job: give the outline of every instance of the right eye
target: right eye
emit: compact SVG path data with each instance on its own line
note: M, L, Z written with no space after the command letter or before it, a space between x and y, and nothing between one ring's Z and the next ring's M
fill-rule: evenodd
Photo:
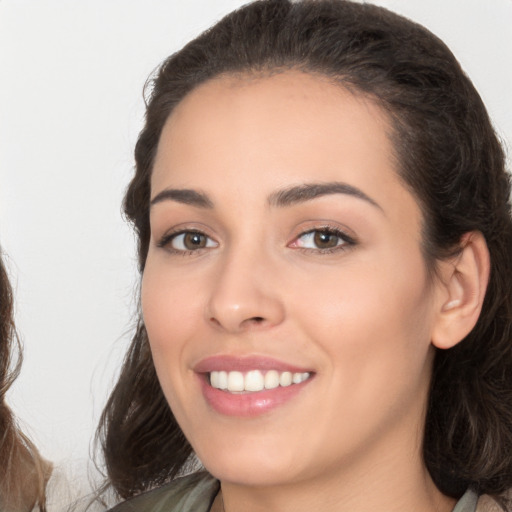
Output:
M166 248L174 252L187 253L193 252L205 248L217 247L218 244L213 240L203 233L196 231L182 231L180 232L171 234L166 236L159 242L158 246Z

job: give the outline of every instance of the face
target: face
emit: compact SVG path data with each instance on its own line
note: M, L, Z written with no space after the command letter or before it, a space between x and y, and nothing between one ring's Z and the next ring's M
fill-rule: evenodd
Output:
M418 204L397 177L387 120L377 105L316 77L291 71L264 78L219 78L202 85L184 99L169 118L161 136L152 177L151 240L142 285L143 315L157 372L166 397L180 425L205 467L223 481L254 485L300 482L369 467L377 461L420 453L424 410L432 364L431 332L435 321L435 285L429 282L421 249L421 216Z

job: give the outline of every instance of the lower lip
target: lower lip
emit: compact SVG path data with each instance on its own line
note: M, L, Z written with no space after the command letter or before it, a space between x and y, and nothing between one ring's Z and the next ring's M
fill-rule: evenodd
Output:
M208 404L218 413L229 416L248 417L261 415L283 405L294 398L298 394L307 386L312 379L311 377L301 383L283 387L279 387L269 390L263 390L258 392L238 393L232 393L212 387L207 381L207 377L204 375L199 375L201 384L202 392Z

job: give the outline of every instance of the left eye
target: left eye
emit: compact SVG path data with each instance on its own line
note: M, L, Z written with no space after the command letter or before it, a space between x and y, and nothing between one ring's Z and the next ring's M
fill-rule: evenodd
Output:
M322 230L313 230L305 233L298 237L292 245L296 247L319 250L326 249L331 249L352 243L352 240L346 234L333 230L324 229Z
M184 232L173 235L168 243L171 248L176 251L193 251L204 248L216 247L216 243L210 238L203 233L190 231L191 232Z

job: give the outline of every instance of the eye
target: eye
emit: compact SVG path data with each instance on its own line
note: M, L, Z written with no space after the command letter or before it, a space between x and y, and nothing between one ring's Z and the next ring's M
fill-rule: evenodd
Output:
M319 251L327 251L344 248L355 244L355 241L350 237L339 230L332 228L323 228L321 229L315 229L304 233L295 239L295 240L290 246L305 249L309 249Z
M174 252L192 252L206 248L217 247L217 243L206 235L198 231L183 231L176 233L172 233L163 237L163 238L158 244L159 247L163 247Z

